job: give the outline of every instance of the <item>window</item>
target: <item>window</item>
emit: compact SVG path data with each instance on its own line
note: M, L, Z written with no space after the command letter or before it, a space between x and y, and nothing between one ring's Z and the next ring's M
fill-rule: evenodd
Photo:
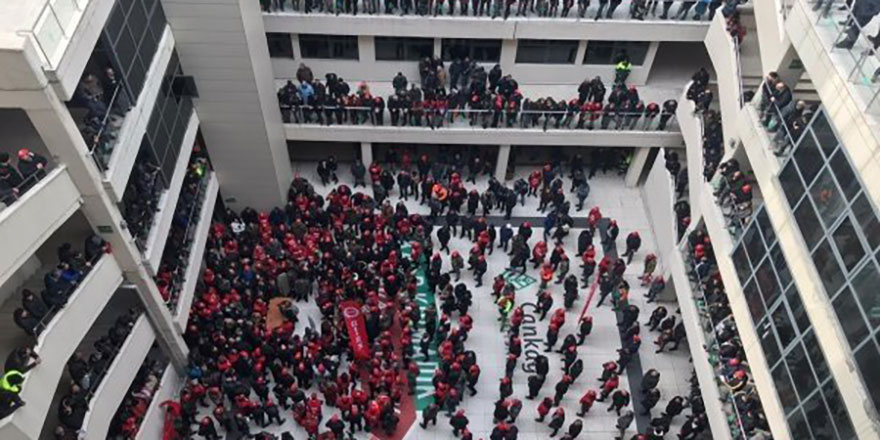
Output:
M798 291L795 285L792 285L786 292L785 297L795 321L795 322L802 333L806 331L811 325L809 318L805 311Z
M773 262L777 274L779 278L780 285L784 288L787 287L792 280L788 266L778 244L776 244L770 251L770 257Z
M784 349L788 347L797 335L794 329L785 306L784 303L780 303L776 310L772 314L772 319L781 345Z
M804 199L795 211L795 219L807 245L808 249L812 249L824 233L813 208L812 205L808 199Z
M851 201L858 193L861 188L860 182L856 177L845 154L842 149L837 151L831 158L829 163L831 168L847 199Z
M753 321L758 322L766 313L762 300L759 293L755 279L754 278L744 287L744 294L747 300L747 302Z
M781 293L771 263L769 259L764 259L763 262L757 270L755 277L757 281L765 303L768 307L774 303Z
M755 327L768 364L771 366L775 365L780 359L780 350L774 333L770 323L769 319L766 319Z
M807 360L806 355L800 343L798 343L793 346L791 351L786 355L786 363L801 400L805 399L816 389L816 382L814 376Z
M820 382L824 381L830 374L824 355L812 329L810 332L803 337L803 342L816 375Z
M311 34L300 34L299 39L300 49L302 58L332 59L359 60L357 36L351 36L327 35Z
M628 41L606 41L590 40L587 45L582 64L616 64L620 57L626 56L635 67L644 64L650 43L646 42Z
M796 149L794 155L794 159L800 171L805 183L809 186L822 166L824 160L818 149L812 136L802 136L802 139Z
M867 240L870 247L875 249L880 243L880 222L878 222L877 217L872 207L864 193L856 199L852 206L852 210L856 220L861 228L864 236Z
M842 328L851 347L854 348L863 341L868 334L868 329L865 323L858 306L849 288L845 288L832 304Z
M840 439L848 439L855 438L854 429L850 420L845 406L843 402L834 380L830 380L822 387L822 392L827 402Z
M784 193L788 201L790 206L797 206L798 202L805 192L804 187L800 179L796 166L795 161L790 161L783 169L779 175L779 179Z
M821 393L816 393L805 403L803 408L807 419L815 438L820 439L831 439L835 438L835 434L828 410L822 397Z
M880 285L880 276L873 262L869 262L865 267L861 269L856 277L852 282L852 286L861 306L868 318L872 328L877 328L880 324L880 295L878 289Z
M824 240L817 248L814 253L812 258L818 272L823 282L827 295L832 296L842 286L845 280L843 273L832 251L828 241Z
M270 57L277 58L294 58L291 35L287 33L266 33L267 40Z
M824 112L819 112L811 125L811 128L826 157L829 157L839 143L836 135L828 122Z
M571 64L575 62L578 46L578 41L564 40L533 40L523 39L518 42L517 53L515 63L521 63L544 64Z
M108 58L110 58L118 76L128 88L131 101L135 102L142 90L147 70L152 62L154 56L157 51L158 43L166 26L165 16L161 5L157 2L151 0L142 2L120 1L115 3L107 24L102 31L102 47L95 50L103 50Z
M845 217L843 222L837 228L833 233L833 239L839 254L843 261L846 271L849 272L861 261L865 254L864 248L856 234L849 217Z
M442 39L441 46L442 59L445 61L451 61L455 59L463 59L467 57L476 62L496 63L500 61L501 45L501 40L491 39Z
M429 38L384 37L375 37L375 57L377 61L417 61L424 58L433 56L433 39Z
M819 176L810 188L810 194L812 198L820 217L828 229L839 217L846 204L841 195L827 166L822 171Z
M771 373L773 378L774 383L785 413L788 413L798 405L797 396L795 395L794 388L789 377L787 369L784 362L778 365Z
M761 238L757 231L756 224L753 222L750 228L746 232L742 242L746 245L747 253L753 267L758 267L759 264L765 253L765 248Z
M751 268L746 255L745 248L742 244L738 246L733 254L733 262L741 284L745 284L746 281L751 274Z
M876 408L880 404L880 368L876 368L880 363L880 355L875 344L871 342L862 347L855 356L864 381L866 385L868 394L872 399Z
M799 409L788 420L789 424L792 434L792 438L799 439L808 439L812 438L807 423L802 413Z

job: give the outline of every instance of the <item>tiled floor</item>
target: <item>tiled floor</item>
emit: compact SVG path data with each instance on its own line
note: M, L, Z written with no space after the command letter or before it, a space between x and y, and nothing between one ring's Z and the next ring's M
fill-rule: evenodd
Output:
M467 396L461 406L466 412L474 438L488 438L493 427L492 414L498 395L498 383L503 374L506 351L504 335L498 330L497 311L490 296L491 280L508 266L509 260L505 253L500 251L488 256L489 268L483 287L477 288L469 272L463 273L462 280L474 294L474 305L469 312L474 319L474 327L465 345L477 353L482 372L475 397ZM617 246L623 247L625 238L632 230L639 230L644 243L624 276L632 287L629 299L642 310L640 321L645 322L653 309L645 305L643 295L647 289L640 286L637 276L641 273L644 255L654 250L655 246L638 188L625 188L622 177L609 174L604 176L600 174L590 181L592 188L587 207L575 216L584 217L591 206L599 205L604 216L616 219L621 227ZM565 430L576 417L579 399L588 388L598 389L602 362L617 359L616 350L621 346L615 316L608 304L596 309L597 296L588 312L594 316L594 328L586 343L578 349L585 366L584 372L572 386L562 402L566 415ZM661 373L660 387L663 397L653 413L658 414L673 395L687 395L691 370L686 343L677 352L654 354L653 341L657 336L644 328L642 332L641 362L644 369L655 368ZM517 421L521 439L532 440L549 438L550 429L543 423L535 422L535 409L540 399L525 401L527 373L522 370L522 358L514 375L514 396L524 401L524 408ZM616 415L606 411L609 401L597 403L583 419L584 431L580 438L610 438L616 435ZM453 439L446 417L440 415L437 426L424 430L414 425L404 439ZM576 332L577 319L586 301L590 289L581 289L580 298L566 314L566 323L561 332L558 347L565 335ZM540 396L552 396L555 385L561 377L561 355L548 353L551 364L550 372ZM316 176L314 163L294 163L294 173L309 178L321 193L327 193L331 188L321 186ZM572 273L579 273L579 259L576 255L576 237L580 230L574 229L565 244L566 253L572 260ZM520 217L543 217L537 210L537 198L529 198L524 206L517 206L512 215ZM537 282L517 292L517 302L534 301L539 287ZM289 419L281 429L269 428L272 433L290 429L296 438L305 438L304 432ZM466 254L472 245L464 239L453 238L450 248ZM551 285L555 300L554 309L562 306L562 285ZM340 179L344 182L351 182L347 164L340 164ZM427 207L409 201L410 212L427 213ZM537 323L537 335L544 337L549 320ZM530 245L541 239L542 229L536 227ZM621 378L621 387L626 389L631 386L625 373ZM684 417L680 415L671 428L675 433ZM484 177L476 186L481 190L488 185ZM530 266L528 274L537 279L537 271ZM627 438L636 432L635 422L627 433ZM391 196L391 203L398 202L396 189ZM666 304L671 313L677 310L675 304ZM444 256L444 269L448 269L448 259ZM331 408L325 408L327 416L335 411ZM519 169L518 173L528 173L531 169ZM316 309L302 312L318 314Z

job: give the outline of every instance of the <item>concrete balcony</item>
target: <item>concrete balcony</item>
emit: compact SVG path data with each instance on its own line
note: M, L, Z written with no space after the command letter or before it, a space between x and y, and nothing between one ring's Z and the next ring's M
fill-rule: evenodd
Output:
M657 245L659 261L669 261L676 249L678 244L677 221L673 207L676 202L673 180L665 166L665 162L661 151L657 156L641 188L643 202L650 218L650 222ZM664 264L663 271L664 276L669 269Z
M705 36L709 22L691 20L690 13L687 20L664 20L648 15L644 21L629 19L629 8L628 1L617 8L613 19L594 20L598 3L594 2L584 19L576 20L577 12L576 4L568 18L515 17L515 6L510 17L506 21L499 18L493 20L488 17L452 16L427 17L414 15L400 16L396 14L362 15L355 16L347 14L339 15L317 13L283 12L263 13L265 32L316 34L326 34L328 29L333 29L336 35L418 37L474 38L511 40L528 39L607 40L611 34L615 40L645 41L646 36L650 36L650 41L702 41ZM675 12L680 2L676 2L671 12Z
M219 183L215 173L210 174L203 204L200 213L198 222L195 226L185 278L173 316L174 324L179 333L184 333L195 293L196 285L201 275L202 261L212 222L212 216L219 192Z
M123 280L122 271L112 254L106 254L97 262L72 295L67 304L54 318L40 335L36 342L35 350L42 359L42 363L27 373L20 396L27 404L5 419L0 422L0 438L7 440L30 440L38 438L53 399L54 392L66 367L66 363Z
M121 200L141 146L141 142L152 114L155 103L163 82L165 72L171 58L174 47L174 38L170 27L166 26L157 51L148 70L145 83L136 103L127 114L117 136L116 143L109 161L104 177L104 185L108 190L110 194L117 202Z
M781 440L791 439L786 418L780 401L754 324L751 318L744 294L731 258L729 258L734 249L734 242L725 225L724 217L712 194L711 188L707 186L702 192L699 202L702 206L704 224L711 238L716 257L719 271L721 275L743 348L749 361L751 373L774 439Z
M157 337L146 315L142 314L135 324L100 383L98 385L90 402L90 407L85 417L82 430L85 434L84 439L107 439L110 424L117 410L154 342Z
M3 243L3 250L0 254L0 285L6 282L33 254L45 241L78 210L82 203L79 192L75 186L66 167L62 165L54 169L12 205L0 212L0 243Z
M676 112L676 116L685 146L686 161L686 167L688 171L688 188L691 212L691 224L697 224L702 214L699 206L700 194L703 188L703 121L701 116L695 114L695 106L694 102L686 98L688 84L678 101L679 105Z
M722 404L717 376L714 365L710 362L706 332L702 326L696 302L699 296L693 290L680 249L676 245L673 252L669 252L667 256L661 257L670 270L682 320L685 326L689 347L704 403L712 434L712 439L723 440L728 440L732 438L726 412Z
M320 125L298 124L285 124L286 139L294 141L353 142L419 143L465 145L545 145L549 146L658 147L683 148L682 135L676 131L602 130L549 129L545 132L540 128L491 128L471 127L467 125L446 126L432 130L427 127L405 127L358 125L336 125L329 127Z
M164 425L164 410L160 408L160 404L165 401L176 397L182 384L182 378L170 364L165 370L161 378L159 388L154 394L136 437L136 440L154 440L162 438L162 429Z
M192 111L187 128L182 141L178 156L169 185L159 202L159 211L154 219L146 244L144 255L147 263L154 271L158 271L167 238L169 234L175 211L187 170L192 150L199 127L199 120L196 113Z
M833 7L831 17L820 19L808 0L790 0L791 7L785 21L785 29L816 89L831 122L840 131L840 140L846 148L857 171L864 176L880 176L880 105L880 83L872 83L873 67L877 65L876 55L865 55L867 29L863 32L855 47L851 50L833 48L839 32L837 23L846 18ZM880 202L880 179L865 179L866 190L876 205Z

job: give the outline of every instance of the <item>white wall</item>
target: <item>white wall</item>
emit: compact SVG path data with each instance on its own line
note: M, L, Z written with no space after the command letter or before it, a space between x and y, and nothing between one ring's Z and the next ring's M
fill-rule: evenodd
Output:
M675 202L673 182L668 172L665 168L665 162L661 151L656 158L641 188L642 198L646 211L650 217L650 223L657 245L658 255L661 266L660 274L665 278L669 271L669 262L678 254L676 227L676 220L673 208ZM679 254L676 258L681 258Z

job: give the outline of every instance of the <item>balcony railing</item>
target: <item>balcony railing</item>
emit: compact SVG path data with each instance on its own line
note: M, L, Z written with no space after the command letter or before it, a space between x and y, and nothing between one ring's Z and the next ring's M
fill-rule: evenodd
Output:
M282 116L285 123L324 125L364 125L402 127L417 127L434 130L445 127L483 129L490 128L513 129L572 130L662 131L678 132L678 127L674 113L661 112L650 114L646 112L597 112L555 110L537 111L533 110L505 111L478 109L443 109L401 110L391 111L387 109L379 110L368 107L319 107L307 105L299 106L281 106Z
M503 0L480 1L464 0L433 1L423 0L356 0L345 4L312 0L273 0L261 3L265 13L301 12L308 14L363 14L396 15L405 16L409 14L425 17L458 17L515 19L520 17L565 20L654 20L696 22L711 21L716 12L722 9L721 4L692 0L663 1L659 0L631 0L612 2L609 8L606 2L585 3L586 8L573 1L568 9L564 2L541 0L519 0L509 4Z

